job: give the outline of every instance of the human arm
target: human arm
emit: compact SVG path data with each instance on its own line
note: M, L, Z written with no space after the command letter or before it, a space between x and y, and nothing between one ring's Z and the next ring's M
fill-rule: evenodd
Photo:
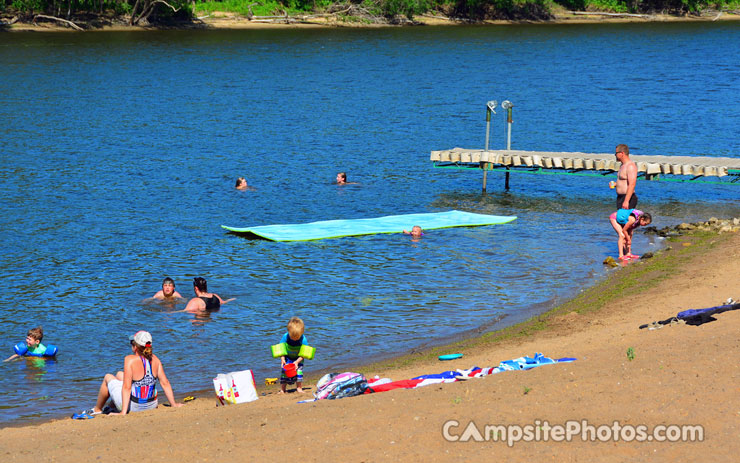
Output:
M627 223L624 227L624 238L626 251L626 255L631 255L631 248L632 236L637 224L636 218L634 216L630 215Z
M408 230L403 230L403 234L409 235L412 233L408 231L406 231Z
M137 358L134 356L127 356L124 361L124 377L121 391L122 397L122 401L121 410L117 413L110 413L113 415L127 415L130 403L133 372L133 363Z
M627 190L625 194L625 198L622 205L622 209L629 209L629 204L632 196L633 196L636 184L637 176L637 170L636 165L633 161L626 166L627 186Z
M12 356L4 360L4 362L7 362L15 359L20 357L21 356L17 354L13 354Z
M162 290L159 290L158 292L154 294L151 298L154 299L160 299L158 300L164 299L164 294Z
M303 362L304 358L299 356L296 360L291 363L295 363L293 364L298 365Z
M282 368L286 365L287 361L286 363L286 358L285 356L281 356L281 368Z
M170 383L166 376L163 366L161 362L158 358L154 357L156 361L157 365L157 377L168 401L172 407L179 407L184 405L175 401L174 394Z
M198 297L190 299L185 308L184 311L189 312L199 312L205 310L205 302Z
M232 301L236 299L237 298L230 298L225 300L223 299L218 295L214 293L214 294L219 300L221 304L224 304Z

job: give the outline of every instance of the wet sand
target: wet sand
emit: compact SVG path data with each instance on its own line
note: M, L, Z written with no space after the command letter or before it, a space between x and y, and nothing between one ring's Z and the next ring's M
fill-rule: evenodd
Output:
M740 300L740 233L716 235L706 233L680 237L653 259L631 264L552 312L513 328L393 360L358 368L367 375L401 379L458 368L497 366L500 361L541 352L550 357L578 357L577 362L503 373L479 379L307 404L295 403L309 395L276 394L278 386L271 387L257 402L218 408L214 396L206 394L178 409L164 407L128 416L99 416L92 420L59 420L35 426L0 429L0 458L4 461L142 461L197 461L296 458L308 461L406 461L423 457L426 462L502 458L506 461L681 461L732 461L740 448L737 437L740 414L738 362L740 311L719 314L716 321L698 326L679 324L656 330L638 329L638 325L667 318L682 310L717 306L729 297ZM650 433L658 425L700 425L704 430L702 442L595 442L581 439L580 434L570 442L517 442L511 447L501 442L448 442L443 436L443 427L450 419L460 423L449 427L451 438L459 438L471 420L482 433L486 425L559 425L586 419L591 426L645 425ZM435 360L440 352L464 352L464 358L445 363Z

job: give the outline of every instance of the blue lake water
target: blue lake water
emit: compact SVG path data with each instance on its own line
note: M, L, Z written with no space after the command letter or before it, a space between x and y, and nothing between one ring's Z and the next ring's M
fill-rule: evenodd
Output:
M278 374L279 364L268 355L292 315L303 317L317 356L306 371L345 368L524 319L575 293L607 273L600 262L616 252L616 239L606 218L615 208L607 178L512 175L510 192L504 192L501 174L489 174L489 195L480 194L481 172L432 169L430 150L484 145L486 101L509 99L515 104L512 148L549 151L611 152L617 143L628 143L635 154L740 156L740 72L735 51L740 48L740 23L575 26L519 26L385 29L44 34L0 34L0 224L4 244L1 256L5 305L0 315L0 335L7 357L31 326L43 325L46 342L60 346L57 361L16 361L0 365L0 426L66 415L92 405L103 374L121 369L129 334L143 328L153 333L155 353L162 359L177 395L209 388L216 373L253 368L258 380ZM453 210L519 217L508 225L430 231L418 244L399 234L292 243L253 241L224 233L219 225L244 226ZM641 181L638 185L641 209L651 212L658 227L702 218L740 216L739 186L677 184ZM182 295L192 297L192 277L205 276L213 293L237 299L206 319L175 311L182 308L144 302L167 276L174 278ZM493 122L491 148L505 147L505 117L500 109ZM656 249L661 243L640 234L634 246L638 253ZM236 176L245 176L256 191L238 192L233 187ZM340 187L331 183L339 170L360 184ZM503 359L491 352L492 364Z

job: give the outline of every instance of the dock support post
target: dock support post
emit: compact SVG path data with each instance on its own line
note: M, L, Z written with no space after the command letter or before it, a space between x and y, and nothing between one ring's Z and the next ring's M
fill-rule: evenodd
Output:
M485 150L487 153L489 146L490 123L491 121L491 113L495 114L495 109L497 105L496 100L492 100L487 102L486 115L486 125L485 146ZM480 165L483 170L483 176L482 193L486 195L487 189L487 162L481 162Z
M507 150L511 150L511 131L513 119L512 118L512 109L514 105L508 100L505 100L502 104L502 108L507 109ZM510 177L509 167L507 165L506 169L507 171L505 175L505 191L510 189L509 183Z

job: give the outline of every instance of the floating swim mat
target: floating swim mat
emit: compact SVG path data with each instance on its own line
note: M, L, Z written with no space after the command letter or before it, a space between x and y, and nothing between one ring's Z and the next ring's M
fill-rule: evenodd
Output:
M306 241L323 239L386 233L400 233L404 230L410 230L415 224L426 230L459 227L478 226L502 224L515 220L517 216L499 216L479 214L454 210L440 213L423 213L387 216L378 218L331 220L299 224L271 225L241 228L222 225L222 227L232 233L249 235L273 241Z

